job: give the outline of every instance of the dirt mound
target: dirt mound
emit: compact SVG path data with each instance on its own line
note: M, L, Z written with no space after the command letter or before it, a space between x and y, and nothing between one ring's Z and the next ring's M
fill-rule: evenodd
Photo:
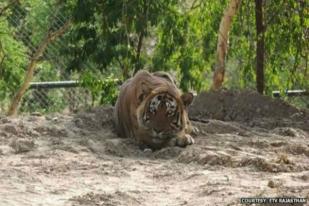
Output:
M226 121L236 121L246 123L252 126L256 126L270 128L274 128L280 126L287 126L292 124L303 129L309 129L309 112L306 110L301 110L294 107L279 99L274 99L270 97L261 95L254 91L241 91L221 90L219 91L203 92L196 97L193 103L189 108L189 114L191 119L196 120L216 119Z
M113 108L112 106L109 106L105 107L99 107L93 108L87 111L79 113L75 116L74 121L79 128L83 128L89 130L99 130L103 128L109 127L113 127Z

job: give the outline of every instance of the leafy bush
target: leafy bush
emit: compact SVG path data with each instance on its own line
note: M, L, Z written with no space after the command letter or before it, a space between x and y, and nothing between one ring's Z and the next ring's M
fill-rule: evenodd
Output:
M88 71L81 76L81 86L89 90L91 94L92 98L92 105L99 104L101 105L106 104L115 104L117 98L118 92L118 86L120 82L120 80L116 78L112 74L108 76L102 75L98 72L94 72Z

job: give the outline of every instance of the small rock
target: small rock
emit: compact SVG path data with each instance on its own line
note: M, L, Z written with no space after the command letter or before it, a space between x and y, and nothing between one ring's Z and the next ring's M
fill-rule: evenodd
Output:
M10 145L13 149L15 153L15 154L27 152L32 151L35 146L35 144L33 140L25 139L13 139L11 143L10 144Z
M273 180L270 180L268 183L268 187L273 188L275 187L275 184Z
M11 123L12 122L9 118L5 117L1 118L0 118L2 123L5 124L7 123Z
M308 181L309 179L309 175L307 174L308 175L305 174L301 176L300 175L300 179L305 180L303 181Z
M58 117L54 117L53 119L52 117L52 121L56 122L60 119Z
M298 119L303 118L304 114L303 112L299 112L292 114L290 117L294 119Z
M16 126L8 124L9 125L5 125L3 129L5 131L12 134L17 135L18 135L18 131L16 127Z
M282 135L293 137L294 137L298 134L297 133L294 129L289 128L285 130L284 129Z
M152 153L153 152L151 148L146 148L142 151L145 153Z
M31 116L41 116L43 115L39 112L33 112L32 111Z
M287 142L277 141L273 142L271 142L270 145L274 147L279 147L289 144Z
M83 124L83 123L82 119L78 118L77 118L73 120L75 124L77 127L81 127Z
M277 135L278 134L284 136L292 137L296 137L297 135L297 130L293 129L295 128L281 127L282 128L278 127L280 128L275 128L274 131Z
M269 180L268 185L268 187L273 188L277 188L283 185L283 183L278 180Z
M29 136L34 137L39 137L40 135L40 133L34 130L29 130L31 131L27 132Z
M8 138L6 137L10 136L8 134L4 132L0 132L0 137Z

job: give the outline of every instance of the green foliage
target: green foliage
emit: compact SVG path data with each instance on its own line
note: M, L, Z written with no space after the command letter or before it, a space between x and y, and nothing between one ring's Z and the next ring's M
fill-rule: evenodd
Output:
M92 70L94 72L112 73L125 79L129 77L139 69L146 67L153 71L162 70L176 72L182 89L199 91L209 88L211 81L212 73L216 58L215 54L219 24L228 1L224 0L218 1L205 1L201 0L193 1L159 1L139 0L107 1L103 0L95 1L66 1L67 9L72 10L74 22L73 28L65 37L68 47L62 51L68 71ZM266 58L265 67L267 93L275 89L281 90L304 87L306 83L304 74L307 67L306 42L304 36L304 28L306 28L305 7L301 2L297 3L291 0L286 2L268 2L264 5ZM255 58L256 37L255 24L255 6L253 1L243 1L232 28L226 66L227 76L225 83L225 87L242 88L255 88L255 69L256 65Z
M126 78L144 66L147 57L142 47L145 40L150 34L151 28L155 26L161 16L161 13L165 11L168 6L174 2L170 1L155 1L143 0L121 1L107 1L103 0L97 1L89 1L77 1L73 11L73 17L75 26L71 33L71 40L75 43L70 45L71 50L77 58L73 58L69 66L69 70L79 70L84 68L86 61L88 65L95 62L97 70L110 71L116 72Z
M5 110L8 106L12 97L20 86L25 75L27 65L30 61L32 55L35 51L37 47L49 30L57 29L60 25L55 25L54 17L55 13L52 8L56 8L55 3L57 2L52 0L43 2L39 0L25 0L11 5L0 17L0 99L2 100L0 104L0 110ZM36 92L29 91L25 96L21 110L26 111L34 111L34 106L37 110L44 111L56 111L52 109L60 108L64 101L57 92L41 92L40 96L32 95ZM56 59L49 59L50 55L45 55L40 58L35 71L35 75L33 81L49 81L59 79L59 71L54 70ZM8 4L0 4L0 9L5 7ZM24 104L31 101L31 105ZM39 97L42 102L37 101ZM44 106L41 102L47 103ZM50 48L45 52L48 53Z
M67 106L67 96L66 98L65 93L60 90L54 89L49 90L45 89L31 89L33 90L28 90L26 94L25 93L24 101L21 103L20 112L26 112L30 113L32 112L51 113L61 111L63 111Z
M21 83L22 79L24 75L24 68L27 61L26 54L26 49L23 44L15 39L11 34L14 33L14 29L9 27L8 22L2 17L0 17L0 99L4 100L5 99L12 96ZM0 102L2 106L8 102Z
M210 87L211 68L215 61L215 56L217 33L223 9L222 4L225 2L215 1L201 1L199 6L194 9L188 9L180 10L176 8L171 12L166 13L166 18L158 25L158 41L153 59L153 64L154 70L176 70L180 79L180 87L185 91L190 89L199 91Z
M308 20L308 16L305 11L306 5L305 1L296 1L290 0L288 1L265 1L264 9L265 25L265 76L266 94L271 95L272 90L279 90L284 91L288 89L298 89L307 88L309 84L308 79L308 41L305 36L306 30L309 24ZM254 1L247 0L242 2L242 5L230 35L230 45L228 57L229 63L227 67L228 77L226 84L228 87L255 88L255 70L256 66L255 57L256 42L255 17L255 8ZM229 65L233 65L230 71Z
M101 75L101 74L97 72L95 73L91 71L86 71L81 77L81 86L88 89L90 91L92 98L92 105L95 105L95 103L102 104L114 104L116 101L118 93L118 87L117 87L120 81L112 75L107 76Z
M155 1L147 0L67 0L63 1L53 0L24 0L12 6L0 16L0 99L6 99L0 102L1 108L15 92L21 83L29 60L36 47L49 30L55 30L69 18L73 20L72 28L53 45L49 47L37 66L34 81L53 81L63 79L80 79L82 87L90 91L93 105L101 104L114 103L117 95L118 87L116 76L123 81L131 76L138 70L142 68L147 68L152 71L163 70L173 72L180 82L180 86L184 91L191 90L200 91L210 88L215 63L218 31L223 12L227 4L228 0L193 0L171 1L159 0ZM288 1L265 1L264 7L265 29L265 76L266 94L270 95L272 90L279 90L283 92L288 89L305 89L309 87L308 56L309 51L308 30L309 24L307 8L309 4L305 1L286 0ZM239 89L246 88L255 88L256 46L255 3L250 0L243 0L232 25L226 62L226 77L224 87ZM54 108L61 109L65 107L65 97L54 91L47 91L45 96ZM36 108L49 111L37 102L37 105L24 107L31 112ZM30 101L35 95L29 92L25 99ZM0 2L0 9L8 4Z

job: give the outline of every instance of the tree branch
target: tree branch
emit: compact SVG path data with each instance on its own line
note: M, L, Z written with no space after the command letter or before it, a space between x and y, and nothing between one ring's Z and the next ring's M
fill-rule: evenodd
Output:
M30 60L30 63L28 64L26 73L24 79L24 81L20 88L15 95L12 100L7 114L9 116L16 115L18 106L21 100L29 86L34 74L34 70L38 62L38 59L42 56L48 45L50 43L63 34L69 27L71 23L70 21L67 21L64 25L54 32L48 32L47 34L40 44L36 51Z
M190 10L193 10L199 7L199 6L201 6L201 2L198 2L198 0L194 0L193 3L191 4ZM198 3L197 2L198 2Z
M140 56L143 42L144 34L144 33L145 32L141 31L139 36L137 48L136 60L135 64L134 75L140 68Z
M5 12L7 10L11 7L10 6L16 3L19 3L19 0L12 0L12 1L2 8L0 10L0 16L2 16Z
M0 64L0 76L4 76L3 75L4 70L2 69L3 67L2 66L4 62L4 61L7 56L6 57L5 53L1 59Z
M7 56L4 51L2 46L2 42L0 40L0 53L1 51L0 55L2 52L3 55L0 62L0 76L3 76L3 68L2 70L3 67L2 66L4 62L4 61Z
M140 59L141 51L143 43L143 40L145 36L147 29L148 17L149 1L145 0L142 2L144 3L143 12L143 17L141 18L145 19L143 21L143 28L141 30L139 35L136 53L135 63L134 74L139 70L140 70L141 66Z
M217 53L216 65L214 74L213 79L212 89L216 90L220 88L222 85L224 80L225 66L225 60L227 53L229 34L231 27L233 18L235 15L240 5L241 1L242 0L230 0L230 1L227 8L225 9L224 14L221 20L218 34Z
M257 91L261 94L263 94L265 85L264 84L264 60L265 54L264 35L264 29L263 6L263 0L255 0L255 9L256 29L257 34L256 49L256 85Z

